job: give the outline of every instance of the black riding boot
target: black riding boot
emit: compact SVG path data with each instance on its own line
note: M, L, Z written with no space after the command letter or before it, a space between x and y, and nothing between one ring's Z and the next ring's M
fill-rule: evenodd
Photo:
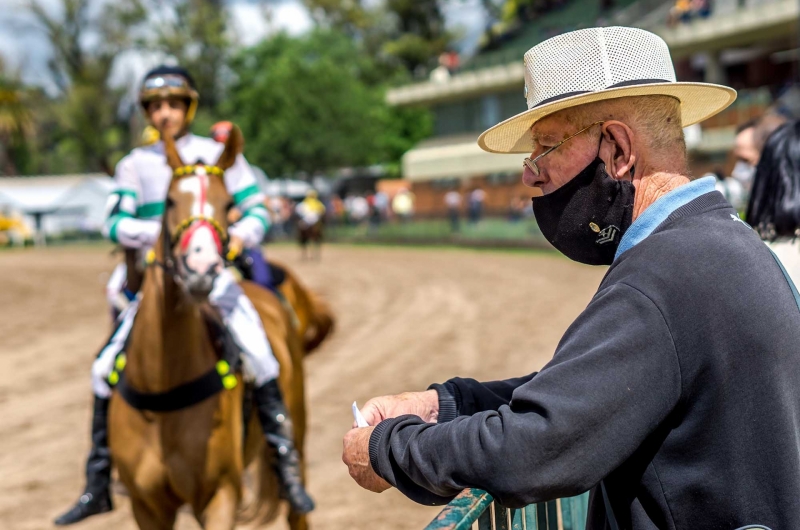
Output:
M275 449L276 461L276 470L285 496L295 512L303 514L311 512L314 508L314 503L305 489L301 476L299 454L294 445L294 438L292 424L287 412L277 380L273 380L255 389L254 395L260 421L267 443Z
M110 483L111 461L108 440L107 416L109 400L95 396L92 423L92 445L86 465L86 476L87 482L84 492L74 506L55 520L55 524L61 526L73 524L93 515L111 511L113 508L110 493Z

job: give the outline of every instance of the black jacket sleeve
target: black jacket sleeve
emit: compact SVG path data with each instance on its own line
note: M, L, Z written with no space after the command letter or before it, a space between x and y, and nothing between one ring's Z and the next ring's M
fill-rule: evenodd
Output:
M436 389L439 396L439 406L440 412L438 422L442 423L463 415L469 416L479 412L490 410L497 410L503 405L508 405L511 401L512 395L515 389L531 380L537 374L535 372L523 377L487 382L482 382L469 378L453 378L441 385L432 385L428 388Z
M627 459L678 403L681 390L680 369L672 338L661 312L647 296L628 285L615 284L597 293L591 303L567 331L552 361L536 376L515 389L509 405L436 424L427 424L414 415L381 421L370 438L370 462L378 474L415 501L427 504L445 503L464 488L474 487L486 490L507 507L516 507L558 497L568 497L587 491Z

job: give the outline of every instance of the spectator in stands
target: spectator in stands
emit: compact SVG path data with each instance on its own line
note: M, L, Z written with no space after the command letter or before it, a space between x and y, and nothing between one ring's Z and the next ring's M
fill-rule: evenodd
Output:
M452 232L460 232L460 211L462 203L462 197L460 192L456 190L451 190L445 194L444 201L447 208L451 229Z
M778 128L767 140L760 157L753 182L752 194L747 209L746 220L759 234L781 261L796 285L800 286L800 245L797 240L800 230L800 121L793 121Z
M482 216L484 203L486 198L486 192L480 188L476 188L469 194L469 205L468 203L469 218L470 222L474 224L479 222Z

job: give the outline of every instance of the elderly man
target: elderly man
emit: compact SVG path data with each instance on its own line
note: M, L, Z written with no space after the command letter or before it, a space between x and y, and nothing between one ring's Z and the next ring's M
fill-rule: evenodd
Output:
M370 427L353 429L345 436L343 459L359 485L377 492L393 486L418 503L444 504L465 487L484 488L505 506L516 507L591 490L588 529L734 529L748 525L795 529L800 521L800 434L796 425L800 412L800 301L776 259L716 190L713 179L689 179L682 128L717 113L732 102L736 93L723 86L676 82L667 47L661 39L644 31L626 28L594 28L563 34L537 45L525 55L527 111L488 130L479 139L480 147L492 152L532 152L524 167L523 181L541 192L532 205L543 235L566 256L581 263L611 265L590 304L565 333L552 360L539 373L486 383L456 377L429 390L371 399L362 411Z

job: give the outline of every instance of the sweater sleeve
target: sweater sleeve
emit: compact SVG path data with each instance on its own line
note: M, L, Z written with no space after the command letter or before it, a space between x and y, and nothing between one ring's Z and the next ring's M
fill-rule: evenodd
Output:
M552 360L539 374L514 388L510 404L443 423L427 424L414 415L381 421L370 437L370 458L372 466L379 475L417 502L428 504L444 503L466 487L485 489L507 507L518 507L552 498L573 496L588 490L624 462L660 424L679 401L681 389L680 369L670 331L658 307L643 293L625 284L615 284L597 293L591 303L567 331Z
M500 406L509 404L515 389L531 380L537 374L536 372L522 377L488 382L482 382L469 378L453 378L441 385L437 384L428 387L436 390L439 396L439 406L440 412L438 422L444 422L449 421L460 415L469 415L488 410L497 410Z
M246 247L253 247L259 245L263 239L269 226L269 216L264 204L265 197L259 188L253 171L243 156L239 154L233 166L226 171L225 176L226 185L233 198L235 204L242 214L242 218L236 223L229 227L230 234L242 239Z
M107 204L107 217L104 227L104 233L110 240L127 248L147 248L155 243L160 233L161 225L160 221L139 219L138 215L142 200L141 185L130 154L118 162L115 172L115 188L109 196Z

